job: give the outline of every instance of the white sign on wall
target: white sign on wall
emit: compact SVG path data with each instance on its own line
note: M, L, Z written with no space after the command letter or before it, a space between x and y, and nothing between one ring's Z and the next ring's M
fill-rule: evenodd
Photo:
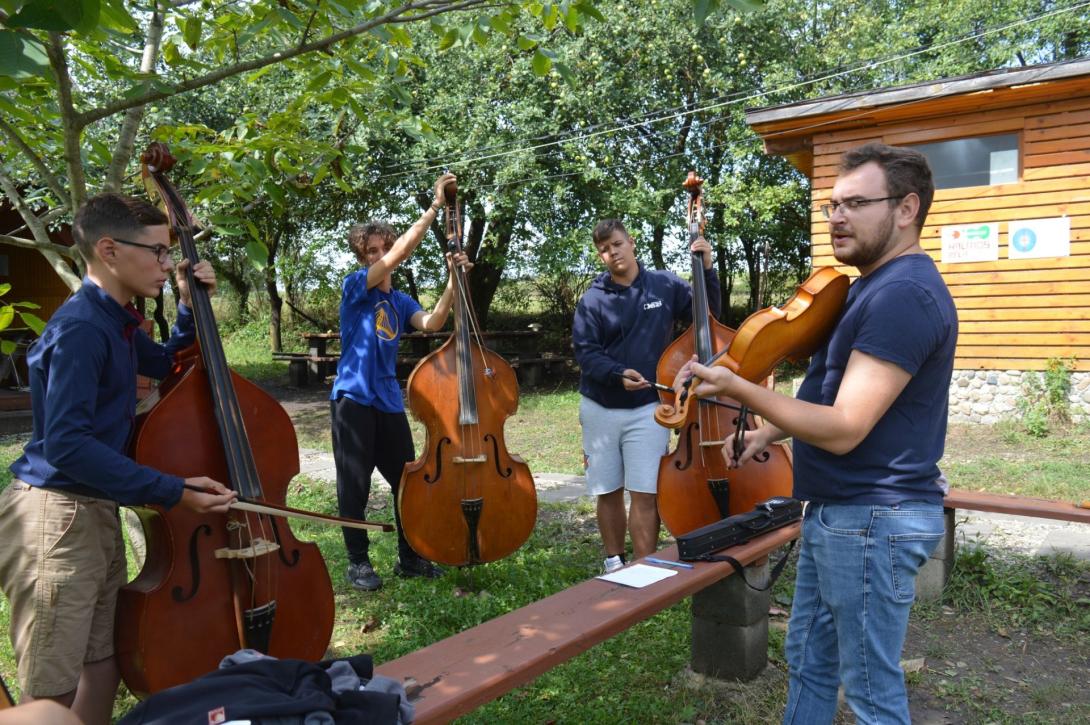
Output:
M1008 259L1052 257L1070 257L1070 217L1061 217L1010 222L1008 228Z
M998 248L999 227L998 223L980 223L976 224L941 226L941 263L956 263L990 261L995 261L999 259Z

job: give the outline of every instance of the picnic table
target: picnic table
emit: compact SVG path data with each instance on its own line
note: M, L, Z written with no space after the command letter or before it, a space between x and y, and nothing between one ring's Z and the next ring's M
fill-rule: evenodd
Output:
M524 330L497 330L481 332L486 344L511 363L523 384L536 385L552 367L566 364L571 359L563 356L543 355L539 350L541 331L534 329ZM307 349L307 353L274 353L274 358L289 360L289 375L294 385L305 385L310 377L321 380L335 373L340 351L330 349L340 344L339 332L312 332L303 335ZM407 347L398 359L398 377L404 379L417 363L452 335L449 331L430 332L412 331L401 335L399 340Z

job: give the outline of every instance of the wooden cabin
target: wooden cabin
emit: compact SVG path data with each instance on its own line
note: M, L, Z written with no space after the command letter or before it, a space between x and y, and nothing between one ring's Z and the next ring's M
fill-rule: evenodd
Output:
M41 254L36 250L9 245L0 245L0 284L11 284L11 289L1 298L5 302L32 302L40 308L30 312L47 321L72 292ZM4 339L18 341L19 347L11 359L0 360L0 389L26 386L25 345L36 337L33 332L10 329L0 332ZM23 226L23 219L4 199L0 204L0 228L7 233ZM68 224L50 234L52 241L65 246L74 244ZM19 328L22 322L16 317L12 323L11 328ZM28 231L17 235L29 237ZM0 401L0 410L6 404Z
M931 161L937 190L922 236L923 246L937 262L958 307L960 331L950 417L990 423L1013 411L1025 371L1044 369L1050 359L1063 359L1074 373L1071 400L1077 412L1090 413L1090 59L1009 69L893 88L854 93L747 111L747 122L763 139L767 153L785 156L812 181L811 229L813 266L835 265L827 223L819 209L829 198L843 151L870 141L917 148Z

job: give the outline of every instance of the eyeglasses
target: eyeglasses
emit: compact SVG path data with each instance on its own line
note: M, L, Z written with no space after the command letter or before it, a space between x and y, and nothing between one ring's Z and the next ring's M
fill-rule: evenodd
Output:
M171 249L167 246L159 244L155 245L151 245L127 240L116 237L111 237L115 242L130 246L144 248L154 253L159 264L165 263L168 259L172 259L171 254Z
M831 218L832 214L842 207L847 212L853 212L866 205L882 201L895 200L903 199L906 195L900 195L877 198L858 198L848 199L841 202L833 202L821 205L820 209L826 219Z

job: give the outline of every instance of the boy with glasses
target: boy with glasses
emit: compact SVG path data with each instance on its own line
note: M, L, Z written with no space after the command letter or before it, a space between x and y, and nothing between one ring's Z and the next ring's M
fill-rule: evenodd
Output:
M773 441L791 435L794 440L794 495L807 502L794 598L785 648L789 666L789 691L784 723L833 723L840 684L859 723L909 723L909 709L900 659L918 571L943 536L943 480L936 463L943 455L950 383L957 337L957 317L952 298L934 263L920 245L920 234L935 191L928 163L920 152L872 143L844 153L830 203L821 208L828 218L836 260L860 269L831 339L814 356L795 400L739 378L725 368L688 363L678 376L699 376L698 394L731 396L766 419L767 425L746 434L746 446L736 465L743 464Z
M184 261L177 270L178 316L170 341L160 346L138 328L140 317L130 302L135 296L157 297L173 267L169 252L169 227L165 215L149 203L115 194L103 194L87 200L75 215L73 234L88 269L81 288L58 309L28 353L34 430L22 456L10 466L15 478L0 497L0 584L11 605L11 632L23 701L48 698L71 708L86 724L109 723L119 678L113 647L114 614L118 590L127 580L117 504L180 505L198 512L225 512L237 495L209 477L179 478L137 464L126 454L135 414L137 374L161 379L169 372L175 352L192 343L195 333ZM192 269L197 280L214 290L215 274L204 260ZM216 493L197 493L183 483Z

